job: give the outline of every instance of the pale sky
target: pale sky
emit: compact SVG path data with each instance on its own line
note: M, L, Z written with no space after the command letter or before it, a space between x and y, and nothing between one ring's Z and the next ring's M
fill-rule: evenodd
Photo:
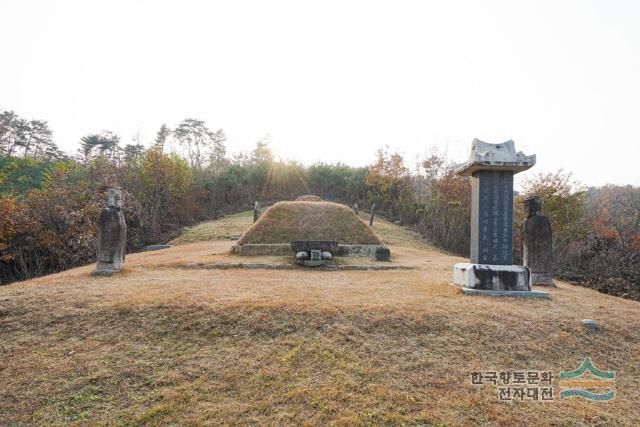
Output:
M376 148L387 144L412 160L434 146L448 150L450 159L464 161L473 138L495 143L513 139L517 149L539 156L535 171L569 170L584 184L640 184L640 0L562 1L314 1L106 1L0 0L0 38L3 47L0 68L0 109L10 109L27 118L47 119L60 147L74 153L80 136L104 130L116 131L127 144L138 133L148 146L162 122L172 126L188 116L205 120L212 129L224 128L230 152L248 150L267 133L276 155L309 164L319 160L364 165L371 162Z

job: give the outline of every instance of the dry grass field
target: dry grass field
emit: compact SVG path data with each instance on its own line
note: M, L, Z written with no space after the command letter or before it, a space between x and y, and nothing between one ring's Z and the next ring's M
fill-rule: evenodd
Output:
M640 412L640 304L560 282L549 301L465 296L448 284L455 258L427 246L401 227L377 220L374 229L391 248L394 263L415 266L412 271L216 270L185 268L191 262L229 259L230 240L208 240L251 224L245 214L193 227L173 249L128 255L126 272L112 277L91 277L92 265L0 288L0 425L62 424L107 425L534 425L639 425ZM499 402L494 387L475 387L470 384L470 372L494 370L546 370L555 372L576 369L584 357L589 355L598 368L616 371L616 399L605 403L574 399L547 402ZM579 321L591 317L602 327L596 333L585 331Z

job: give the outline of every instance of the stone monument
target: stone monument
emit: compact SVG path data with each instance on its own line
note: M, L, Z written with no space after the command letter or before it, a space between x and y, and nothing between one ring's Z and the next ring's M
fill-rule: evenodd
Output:
M514 142L510 140L501 144L491 144L473 139L469 161L455 166L455 173L471 177L472 198L471 205L471 238L470 263L457 263L454 268L454 284L462 287L465 293L472 294L531 296L549 296L544 292L531 292L528 268L513 265L513 182L514 174L528 169L535 165L536 159L535 155L527 156L521 152L516 152Z
M102 275L110 275L122 270L124 265L126 242L126 225L124 215L122 211L123 199L121 190L117 189L108 189L107 206L102 211L98 220L98 233L97 262L95 274Z
M549 219L541 213L542 205L542 201L539 197L535 196L524 201L524 207L527 214L527 218L523 223L521 229L522 253L523 265L529 268L531 274L530 279L530 285L540 285L555 286L552 273L553 269L553 257L552 228Z

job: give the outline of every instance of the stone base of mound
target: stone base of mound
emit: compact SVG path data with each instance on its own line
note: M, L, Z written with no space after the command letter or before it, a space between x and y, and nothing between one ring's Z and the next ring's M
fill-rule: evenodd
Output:
M242 245L236 245L232 246L232 253L237 255L246 256L260 256L264 255L281 256L285 256L294 255L294 252L290 244L244 244ZM336 256L368 257L375 258L376 252L379 248L385 248L384 246L376 245L339 245Z
M246 256L264 256L262 255L284 256L295 255L290 244L245 244L241 245L232 245L232 253L237 255Z
M183 265L175 265L165 266L169 268L202 269L254 269L277 270L298 270L306 268L295 264L269 263L246 263L224 262L216 262L214 263L190 263ZM373 271L414 270L417 268L413 266L393 265L364 265L350 264L344 265L329 264L321 266L315 267L315 270L324 271Z
M337 256L346 256L359 257L357 256L366 257L375 257L377 249L383 246L377 245L339 245Z

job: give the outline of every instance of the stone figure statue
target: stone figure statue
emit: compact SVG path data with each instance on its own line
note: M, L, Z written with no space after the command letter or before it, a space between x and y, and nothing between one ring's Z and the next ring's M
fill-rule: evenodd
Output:
M122 270L124 264L126 244L126 225L124 215L122 211L123 203L122 191L118 189L108 189L107 206L102 211L98 220L98 237L96 274L103 275L109 275Z
M524 201L524 206L527 216L521 227L522 257L523 261L523 265L529 268L531 272L530 283L533 285L540 285L555 286L553 279L553 257L552 228L549 219L541 213L542 207L542 201L539 197L535 196Z

